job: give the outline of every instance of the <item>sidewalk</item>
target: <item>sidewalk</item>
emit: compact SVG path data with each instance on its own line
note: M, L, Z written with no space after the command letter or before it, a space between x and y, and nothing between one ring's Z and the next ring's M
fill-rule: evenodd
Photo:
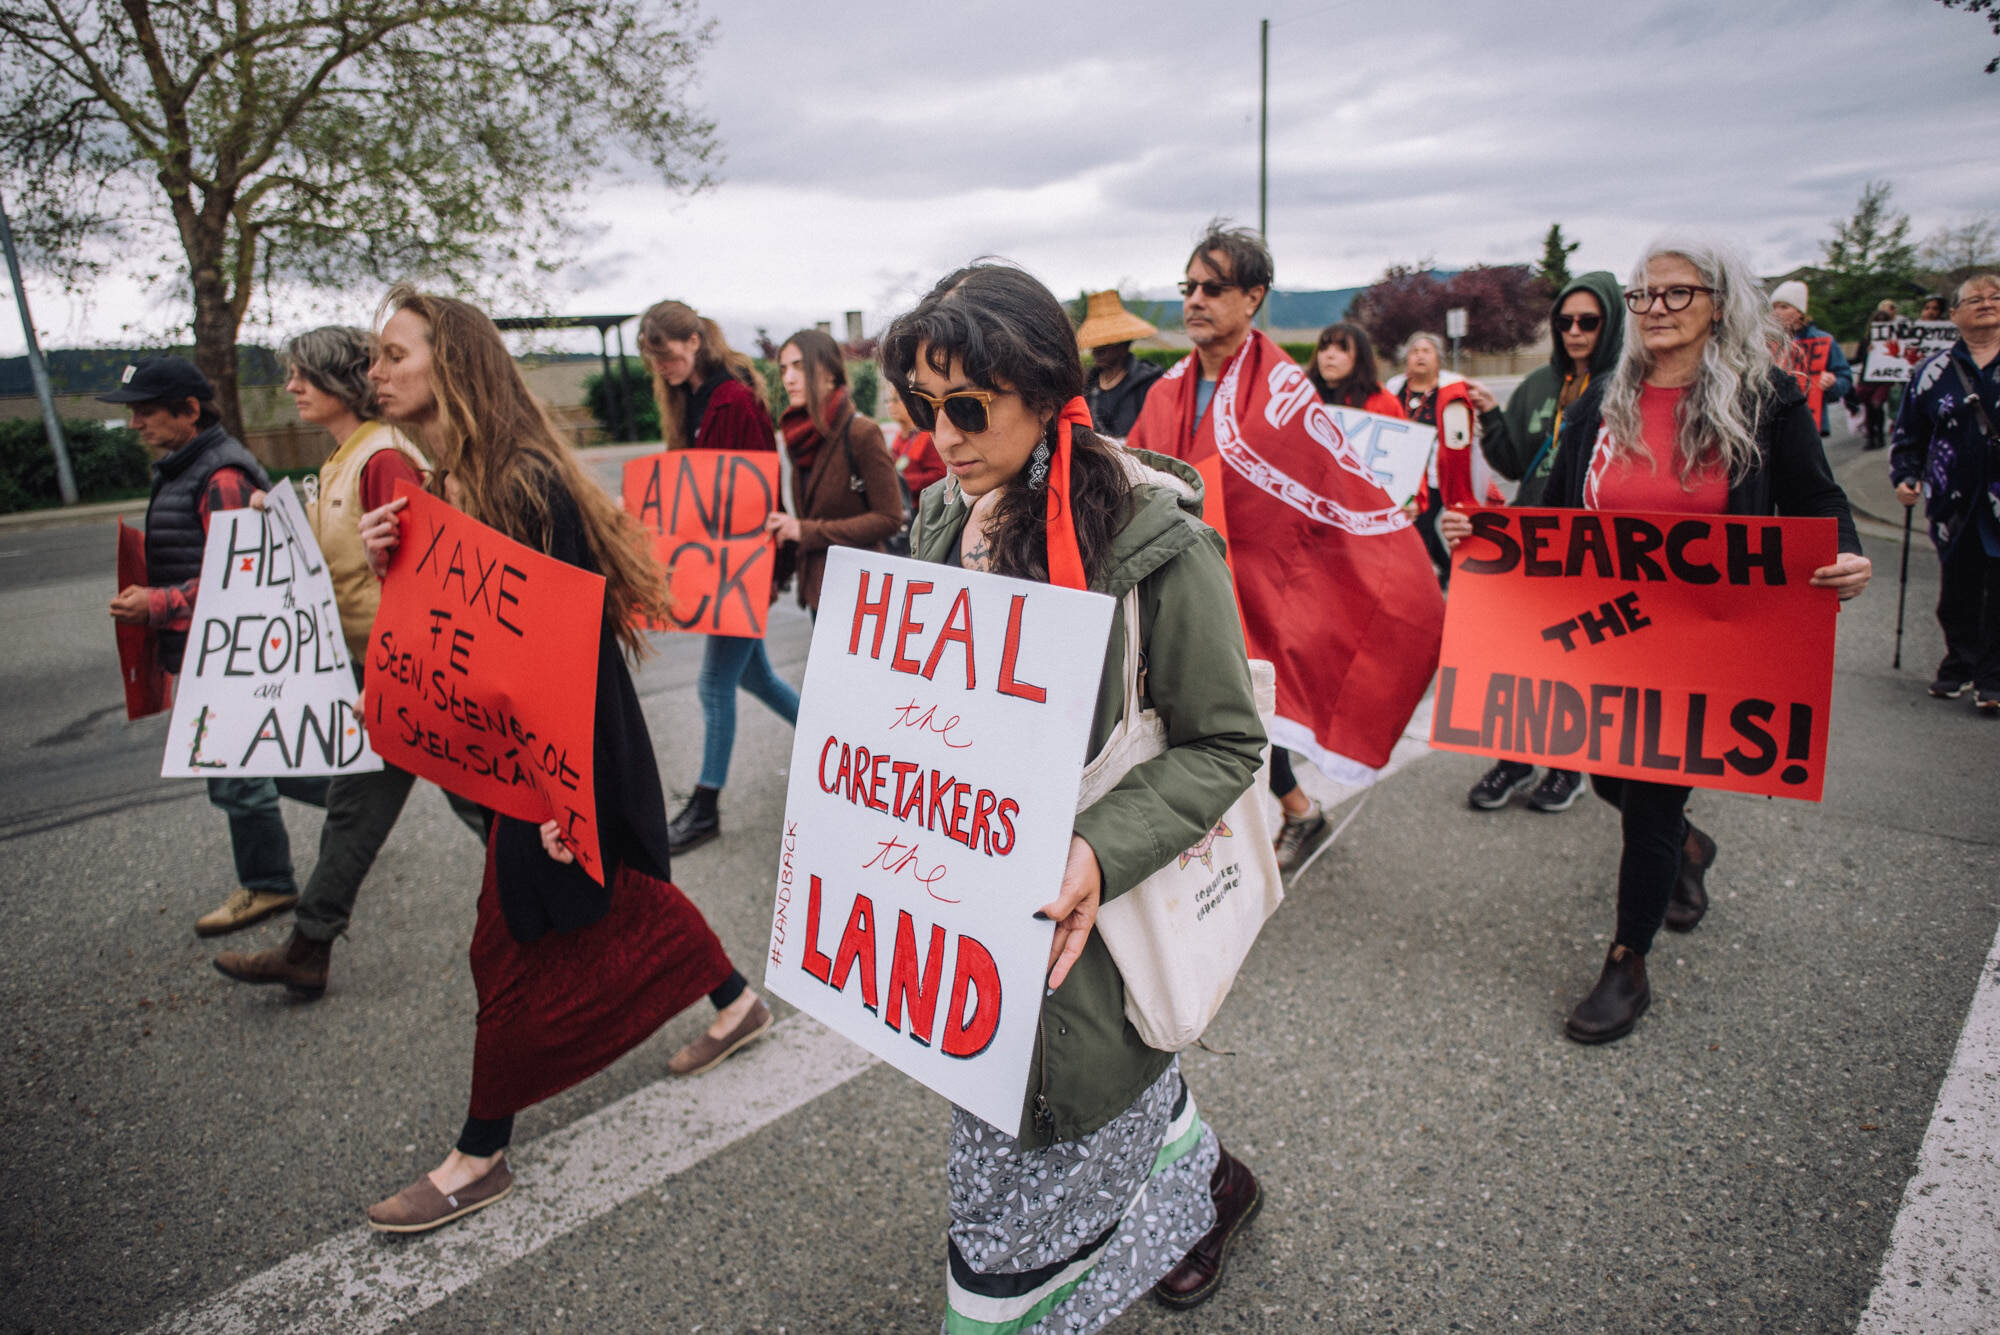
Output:
M137 527L143 519L149 503L145 497L126 500L80 504L76 506L25 511L0 515L0 533L23 532L122 517ZM658 451L662 448L659 442L595 444L577 451L586 465L608 465L621 463L626 459Z

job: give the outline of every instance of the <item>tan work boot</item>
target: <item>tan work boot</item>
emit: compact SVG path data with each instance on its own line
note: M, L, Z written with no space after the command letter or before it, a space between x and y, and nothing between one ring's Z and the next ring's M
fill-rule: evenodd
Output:
M280 912L293 908L298 898L297 894L253 890L239 886L221 906L198 919L194 928L199 936L208 937L230 933L252 925Z
M315 1000L326 988L332 943L315 941L302 935L295 928L286 945L254 953L226 952L214 958L214 967L227 977L250 984L282 984L296 997Z

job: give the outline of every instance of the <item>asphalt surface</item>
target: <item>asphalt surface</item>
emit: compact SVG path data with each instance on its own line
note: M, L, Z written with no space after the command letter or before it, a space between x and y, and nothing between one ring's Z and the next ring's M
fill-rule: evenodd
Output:
M2000 914L2000 856L1990 810L2000 726L1922 694L1938 654L1935 561L1913 554L1903 672L1892 672L1896 547L1870 536L1876 584L1841 615L1828 792L1820 805L1698 792L1690 812L1720 843L1711 915L1691 936L1664 934L1652 958L1655 1006L1627 1041L1587 1050L1562 1039L1561 1016L1592 982L1609 939L1618 838L1614 814L1589 798L1562 815L1467 810L1478 759L1438 752L1391 776L1272 920L1214 1029L1183 1065L1205 1117L1262 1179L1267 1199L1212 1303L1183 1315L1140 1302L1118 1331L1851 1331L1874 1284L1893 1221ZM163 720L124 723L108 624L110 522L0 533L0 859L10 929L0 941L0 1007L10 1019L0 1097L9 1168L0 1182L0 1330L142 1330L360 1223L361 1211L438 1161L462 1119L476 1008L466 962L480 854L434 789L420 788L365 888L325 999L308 1005L222 980L208 965L217 948L281 941L282 922L212 944L190 929L230 888L227 831L194 784L156 779ZM934 1330L942 1312L945 1105L879 1065L426 1308L400 1328L440 1332L515 1330L874 1332ZM677 861L675 871L755 983L767 927L790 732L745 696L721 840ZM663 636L637 679L665 780L684 790L699 763L698 640ZM515 1141L529 1160L536 1141L664 1078L666 1058L705 1022L697 1007L603 1074L521 1115ZM794 608L775 618L771 651L782 674L800 679L809 624ZM319 813L287 809L301 874L312 864ZM1837 439L1831 455L1855 477L1878 464Z

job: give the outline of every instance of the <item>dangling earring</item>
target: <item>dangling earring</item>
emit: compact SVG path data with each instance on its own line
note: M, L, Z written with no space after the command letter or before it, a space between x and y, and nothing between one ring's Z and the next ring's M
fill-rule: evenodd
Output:
M1046 441L1038 441L1031 456L1028 485L1030 490L1039 490L1044 486L1049 470L1051 451Z

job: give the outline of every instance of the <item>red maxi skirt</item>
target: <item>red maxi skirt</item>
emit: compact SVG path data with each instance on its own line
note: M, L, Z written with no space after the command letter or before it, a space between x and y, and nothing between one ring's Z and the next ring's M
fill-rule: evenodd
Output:
M662 1024L727 980L733 969L722 945L697 907L674 885L625 867L613 875L610 910L598 922L577 932L546 935L532 944L521 944L510 934L500 905L494 861L489 848L469 957L479 1003L470 1114L481 1119L504 1118L588 1078L652 1035Z

